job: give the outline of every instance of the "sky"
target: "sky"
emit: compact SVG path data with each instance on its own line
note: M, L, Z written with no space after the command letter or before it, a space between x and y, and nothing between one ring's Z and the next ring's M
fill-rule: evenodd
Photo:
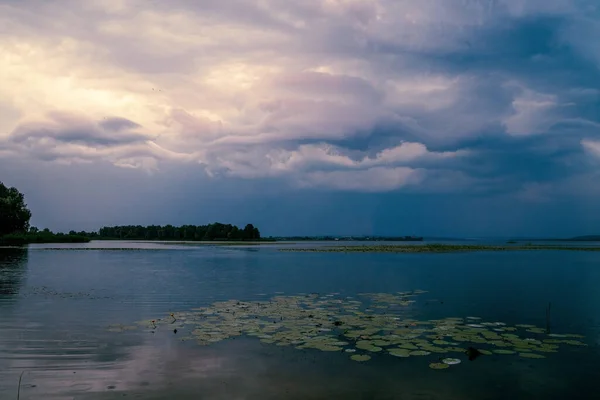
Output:
M595 0L91 0L0 0L0 181L22 190L33 214L32 225L58 230L95 230L105 225L158 224L254 223L264 235L408 235L477 237L484 236L568 236L600 233L600 39L600 4Z

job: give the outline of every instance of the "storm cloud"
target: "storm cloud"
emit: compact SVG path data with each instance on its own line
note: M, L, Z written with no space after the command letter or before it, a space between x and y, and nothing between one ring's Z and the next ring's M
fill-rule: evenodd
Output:
M293 198L330 193L359 196L468 196L470 201L515 202L536 207L548 202L594 200L600 183L600 44L590 38L600 37L600 6L592 0L474 0L466 2L439 0L310 0L299 2L283 0L250 1L224 0L183 1L73 1L0 1L0 161L3 166L60 164L72 167L86 164L101 170L127 168L159 182L158 175L183 176L179 184L219 188L246 184L251 198L255 188L275 187Z

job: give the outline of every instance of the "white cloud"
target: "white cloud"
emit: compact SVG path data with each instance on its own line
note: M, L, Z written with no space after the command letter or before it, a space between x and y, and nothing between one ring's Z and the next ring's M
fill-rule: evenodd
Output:
M600 157L600 141L588 140L582 140L581 143L584 149L594 156Z
M405 167L390 168L382 167L376 167L358 171L337 171L327 172L321 171L309 173L301 179L298 183L301 187L314 187L353 191L376 192L381 192L390 191L402 188L409 185L415 185L419 183L424 179L426 172L422 170Z
M558 107L556 95L540 93L534 91L512 83L509 86L517 86L520 92L512 102L513 113L503 120L507 133L513 135L525 135L542 133L558 120L558 116L552 112Z
M423 144L406 142L394 147L385 149L371 157L361 152L350 152L341 148L325 143L310 145L301 145L292 150L278 149L271 149L255 146L243 149L235 149L227 148L204 152L205 157L202 161L208 165L208 170L214 175L222 173L226 175L250 178L271 176L292 175L322 169L328 171L343 169L347 170L350 174L378 167L389 166L409 165L417 161L426 162L432 162L464 156L467 152L463 151L451 152L431 152Z

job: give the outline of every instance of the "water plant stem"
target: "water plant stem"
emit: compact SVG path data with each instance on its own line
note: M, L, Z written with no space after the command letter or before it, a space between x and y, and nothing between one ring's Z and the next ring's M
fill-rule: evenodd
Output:
M21 385L22 377L25 371L26 370L23 370L20 375L18 385L17 400L21 399L20 398L20 389Z

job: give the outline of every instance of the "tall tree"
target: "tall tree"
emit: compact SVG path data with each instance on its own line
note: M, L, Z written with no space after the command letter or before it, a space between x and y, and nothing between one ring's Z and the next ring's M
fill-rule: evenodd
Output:
M31 217L31 213L27 207L24 200L24 195L15 188L6 186L0 181L0 236L12 233L21 232L26 232L29 228L29 222Z
M260 239L260 233L258 229L253 226L253 224L247 224L244 229L244 238L247 239Z

